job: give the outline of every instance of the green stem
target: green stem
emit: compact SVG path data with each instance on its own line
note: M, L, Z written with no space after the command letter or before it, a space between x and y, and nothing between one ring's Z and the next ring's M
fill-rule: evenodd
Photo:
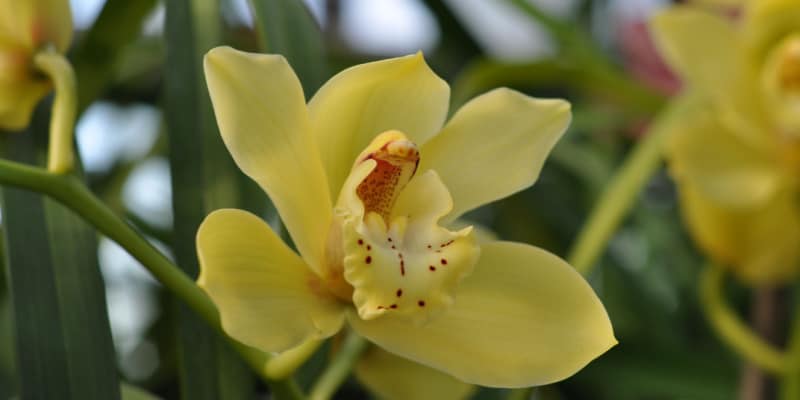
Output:
M796 309L796 315L793 324L791 337L789 338L788 353L788 357L785 374L781 383L780 394L782 400L793 400L800 399L800 308L795 305Z
M522 388L511 390L507 396L506 400L526 400L530 399L535 389L536 388L530 387L525 387L527 388Z
M350 333L347 337L342 347L333 360L314 385L309 396L309 400L329 400L349 375L359 357L367 348L369 343L366 340L354 333Z
M700 302L709 321L719 337L723 339L728 345L745 359L765 370L777 375L783 375L787 368L787 358L783 353L753 333L726 304L722 291L724 280L724 270L716 265L710 265L704 269L701 277L700 288Z
M275 379L282 379L290 375L312 355L324 341L313 339L305 342L297 347L290 349L272 357L266 364L266 373Z
M509 3L518 9L537 21L554 36L561 44L571 41L578 31L569 24L554 17L530 2L523 0L508 0Z
M87 189L80 180L70 175L59 175L37 168L5 160L0 160L0 184L13 186L45 194L60 202L81 216L105 235L119 244L144 266L163 285L192 309L223 336L227 337L222 328L216 308L209 298L179 269L152 245ZM279 398L292 399L299 399L303 398L293 381L279 379L268 374L268 365L272 356L229 339L237 351L250 366L268 383Z
M610 182L607 189L595 205L567 256L567 261L583 275L588 275L613 234L637 198L643 187L657 170L661 164L663 143L670 130L671 122L683 107L683 102L679 100L675 104L666 110L651 125L644 137L636 146Z
M61 54L53 50L46 50L35 54L34 61L37 68L51 79L55 87L55 96L52 107L50 130L48 162L48 170L53 173L62 174L70 172L74 166L75 159L73 147L73 135L76 115L77 99L77 92L75 74L69 61Z

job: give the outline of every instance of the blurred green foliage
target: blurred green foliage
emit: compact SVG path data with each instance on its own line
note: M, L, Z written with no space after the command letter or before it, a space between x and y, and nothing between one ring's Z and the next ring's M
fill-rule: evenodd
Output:
M346 45L336 28L343 1L327 1L328 23L320 28L299 0L253 0L249 3L256 21L253 28L221 18L220 9L230 9L232 4L191 0L139 1L108 0L92 27L78 35L71 57L78 75L81 111L99 99L117 104L144 103L163 109L165 122L159 138L145 156L132 160L118 158L106 172L91 172L87 178L93 190L143 232L165 244L188 274L195 275L194 233L203 216L212 209L230 205L253 210L274 223L276 219L264 194L235 169L217 134L201 72L201 55L214 44L225 43L245 50L262 50L284 54L298 71L308 98L329 75L347 66L383 56L359 53ZM507 2L529 17L550 26L559 49L552 58L515 63L492 59L452 10L450 1L428 0L424 2L441 29L438 46L426 56L435 71L452 84L452 102L456 106L493 87L509 86L536 96L566 98L573 102L574 120L568 134L556 147L535 187L471 213L468 218L494 229L501 238L535 244L564 256L606 184L635 143L637 129L657 113L665 98L635 79L623 67L611 43L598 44L590 33L591 14L608 1L586 2L569 22L545 15L521 1ZM534 392L537 399L675 399L722 400L736 397L741 363L711 334L697 300L698 273L702 260L685 234L678 214L674 187L664 172L654 176L589 278L609 311L620 344L570 380ZM121 378L164 398L256 398L268 389L254 382L227 349L186 312L173 308L173 301L161 291L155 301L160 310L140 342L154 344L158 354L156 367L141 374L131 374L132 360L146 348L139 345L130 357L118 359ZM154 157L169 157L171 167L174 225L163 229L135 216L122 199L122 189L137 166ZM14 280L0 273L0 399L14 395L20 371L16 372L8 284ZM332 349L325 344L299 372L297 379L306 390L320 373ZM142 34L142 24L154 9L166 5L166 24L163 36ZM35 299L49 312L57 312L59 300L50 287L58 284L38 278ZM14 223L25 207L13 204L30 200L5 197L3 227L6 235L15 234ZM43 229L45 208L38 199L29 205L28 229ZM63 345L61 334L71 332L54 316L45 336L55 345ZM734 287L729 294L740 313L747 316L749 299L742 288ZM338 392L341 399L366 398L370 396L351 380ZM103 338L85 351L88 360L101 360L108 352ZM66 256L35 261L37 266L68 269L70 257ZM505 399L507 390L481 389L475 399ZM87 250L81 257L94 258L94 239L74 245ZM102 305L102 290L96 287L83 294ZM60 219L86 231L72 216L59 209ZM60 349L51 354L68 369L67 351ZM125 386L122 397L144 396L138 389ZM89 324L84 329L98 329L100 337L109 336L107 327ZM14 263L14 252L3 251L4 259ZM43 244L31 236L30 246ZM66 253L64 246L48 251Z

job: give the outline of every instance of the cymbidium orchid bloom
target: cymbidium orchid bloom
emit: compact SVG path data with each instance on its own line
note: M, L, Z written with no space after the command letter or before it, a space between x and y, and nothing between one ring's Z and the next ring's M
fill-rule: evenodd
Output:
M686 6L673 7L655 18L653 26L663 54L687 84L687 100L696 103L676 127L667 147L667 155L673 175L678 183L683 214L692 234L703 249L716 261L733 268L740 278L751 284L767 284L783 282L795 277L800 266L800 137L800 0L757 0L746 3L742 18L738 21Z
M467 211L526 188L535 181L546 156L568 125L571 109L565 101L534 99L508 89L496 89L465 104L445 126L450 88L428 68L421 54L359 65L343 71L326 83L306 105L300 83L282 56L250 54L224 47L211 50L205 58L206 78L222 137L239 168L267 191L299 253L294 252L258 217L240 210L218 210L209 215L199 229L197 241L201 272L198 282L218 306L224 331L242 343L270 352L281 352L310 339L329 337L341 329L345 321L358 333L387 351L450 374L463 381L487 386L514 387L543 384L566 378L616 344L607 314L589 285L564 260L530 245L497 241L478 245L472 228L450 229L452 221ZM393 357L368 357L377 364Z
M51 89L51 84L45 76L36 72L33 63L33 58L36 52L49 46L62 53L66 52L72 37L72 20L68 0L0 0L0 129L17 130L27 126L34 107Z

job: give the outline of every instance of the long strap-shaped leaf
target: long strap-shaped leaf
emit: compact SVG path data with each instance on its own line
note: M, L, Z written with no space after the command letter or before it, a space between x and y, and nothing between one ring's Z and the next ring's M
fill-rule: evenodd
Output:
M284 55L297 74L300 79L307 97L311 96L328 77L323 50L323 42L319 27L302 0L250 0L255 19L260 41L260 51Z
M79 112L81 112L105 90L113 78L118 59L126 45L139 36L143 19L153 10L157 0L107 0L95 23L76 47L73 58L77 77L79 94Z
M59 204L31 193L9 188L2 188L7 275L14 318L20 399L50 399L103 400L120 398L114 350L111 338L103 284L97 264L95 234L83 221ZM8 137L5 154L20 161L33 162L35 152L33 146L33 131Z
M222 143L213 115L202 72L202 55L217 42L219 34L219 2L204 0L169 0L167 4L166 38L167 42L167 59L165 77L167 126L170 144L170 157L172 180L174 220L174 249L177 262L191 278L198 275L198 264L195 246L195 236L200 223L212 207L237 206L238 187L235 168ZM179 360L183 399L241 399L253 397L254 378L222 340L186 307L180 306L178 316Z

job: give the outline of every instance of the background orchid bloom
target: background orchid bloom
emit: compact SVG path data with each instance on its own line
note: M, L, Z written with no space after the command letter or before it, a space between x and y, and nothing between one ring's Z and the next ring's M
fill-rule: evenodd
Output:
M470 210L528 187L535 181L547 154L569 124L571 107L565 101L534 99L508 89L493 90L464 105L446 124L450 88L428 68L421 54L359 65L342 71L325 84L307 105L298 79L282 56L250 54L224 47L211 50L205 58L206 78L223 140L239 167L269 194L300 255L294 252L260 218L240 210L226 209L210 213L199 229L197 241L201 272L198 282L218 306L225 332L245 344L276 353L312 338L325 338L339 331L346 320L355 331L387 351L453 375L462 381L494 387L517 387L544 384L569 377L616 343L608 317L596 294L577 272L555 255L526 244L496 241L479 246L470 227L451 232L447 224ZM392 358L375 356L375 364Z
M72 39L72 20L69 2L65 0L31 0L17 1L7 0L0 3L0 128L16 130L27 126L34 107L50 89L51 85L47 78L36 72L33 63L33 56L37 51L49 46L62 53L66 52Z
M755 284L782 282L794 278L800 266L800 204L797 200L800 171L800 2L781 0L759 0L748 3L741 21L736 21L699 9L683 6L674 7L657 16L652 24L664 56L686 82L689 101L696 103L676 127L666 150L672 173L679 186L683 214L692 234L701 247L718 262L732 267L743 280Z

